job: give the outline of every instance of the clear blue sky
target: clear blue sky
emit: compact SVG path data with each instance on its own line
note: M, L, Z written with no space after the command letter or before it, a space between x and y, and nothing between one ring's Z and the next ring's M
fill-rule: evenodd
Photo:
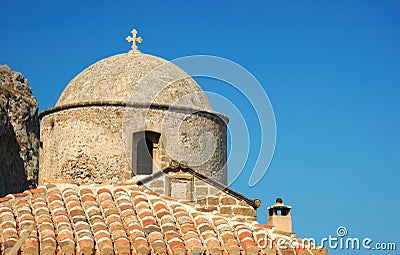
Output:
M232 1L226 4L215 1L178 1L172 2L144 1L7 1L1 4L0 27L0 63L6 63L13 69L21 72L27 77L42 110L53 106L69 80L90 64L102 58L129 50L129 46L124 39L135 26L144 40L140 50L168 59L197 54L210 54L230 59L247 68L261 83L268 94L275 112L277 127L277 141L275 154L267 174L256 186L250 188L248 184L251 163L233 184L233 188L252 198L259 198L264 202L258 213L259 221L265 222L267 217L266 209L279 195L293 207L294 230L298 236L322 238L330 234L334 235L338 226L346 226L350 237L370 237L376 241L396 242L399 250L400 208L400 158L399 154L400 136L400 1ZM331 251L331 254L399 254L395 252ZM213 82L204 80L202 86L209 88ZM252 135L255 145L257 136ZM235 169L234 161L229 167Z

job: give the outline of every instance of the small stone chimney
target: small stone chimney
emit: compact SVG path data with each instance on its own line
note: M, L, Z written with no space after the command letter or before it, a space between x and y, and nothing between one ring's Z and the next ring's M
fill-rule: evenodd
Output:
M268 220L268 224L271 225L277 229L283 231L288 232L292 232L292 221L290 213L291 207L292 206L287 206L283 204L282 198L278 198L277 197L276 202L273 206L268 207L268 214L269 212Z

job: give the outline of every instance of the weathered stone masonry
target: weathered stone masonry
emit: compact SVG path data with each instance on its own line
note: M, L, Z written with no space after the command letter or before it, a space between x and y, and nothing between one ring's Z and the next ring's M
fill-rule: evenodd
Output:
M60 97L55 107L41 112L41 136L42 146L41 151L39 183L52 180L73 181L79 183L115 183L129 179L134 175L143 173L145 168L155 172L162 169L173 160L188 165L193 169L223 183L227 182L226 151L226 133L227 117L213 111L205 94L197 83L181 69L164 59L135 51L125 54L120 54L103 59L90 66L72 79ZM153 132L151 154L153 165L144 168L138 161L138 139L133 137L141 132ZM154 140L154 135L159 137Z
M42 113L41 131L42 145L40 161L41 168L40 183L51 180L59 180L74 181L80 183L115 183L132 178L136 169L132 168L133 163L132 154L132 134L144 130L154 131L161 134L160 141L171 140L175 129L169 129L162 126L165 121L165 111L161 109L142 109L138 108L106 105L98 106L85 105L80 107L57 110L48 114ZM179 143L169 143L169 151L165 151L163 141L160 145L158 157L153 159L160 170L166 167L171 161L170 153L184 155L180 160L199 172L223 183L227 181L226 156L226 122L212 113L203 112L193 113L188 115L184 112L174 112L172 116L179 121L183 120L178 131ZM186 148L199 148L199 137L205 133L212 133L215 144L215 151L206 155L201 165L191 165L189 159L184 157L186 152L190 160L190 151L185 151ZM123 127L124 118L133 121ZM212 147L206 143L202 145L206 148Z

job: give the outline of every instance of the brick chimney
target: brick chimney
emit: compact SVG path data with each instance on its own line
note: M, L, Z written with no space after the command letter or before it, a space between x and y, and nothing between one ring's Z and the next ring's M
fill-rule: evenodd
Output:
M292 232L292 221L290 213L291 207L292 206L287 206L283 204L283 202L281 198L277 198L276 203L272 206L268 207L268 214L269 212L268 220L268 224L274 226L276 229L287 232Z

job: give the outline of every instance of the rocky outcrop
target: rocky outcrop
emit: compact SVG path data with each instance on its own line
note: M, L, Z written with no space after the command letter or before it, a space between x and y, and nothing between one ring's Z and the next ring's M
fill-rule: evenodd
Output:
M39 144L39 131L38 108L37 100L33 97L31 88L29 86L27 81L22 74L11 70L7 65L0 65L0 196L10 193L19 192L27 188L34 188L37 183L39 156L38 158Z
M7 114L2 107L0 109L0 139L1 143L0 150L0 197L1 197L9 193L21 192L20 191L27 188L28 184L26 174L24 168L24 163L22 159L19 155L20 150L20 146L17 142L13 127L9 121Z

